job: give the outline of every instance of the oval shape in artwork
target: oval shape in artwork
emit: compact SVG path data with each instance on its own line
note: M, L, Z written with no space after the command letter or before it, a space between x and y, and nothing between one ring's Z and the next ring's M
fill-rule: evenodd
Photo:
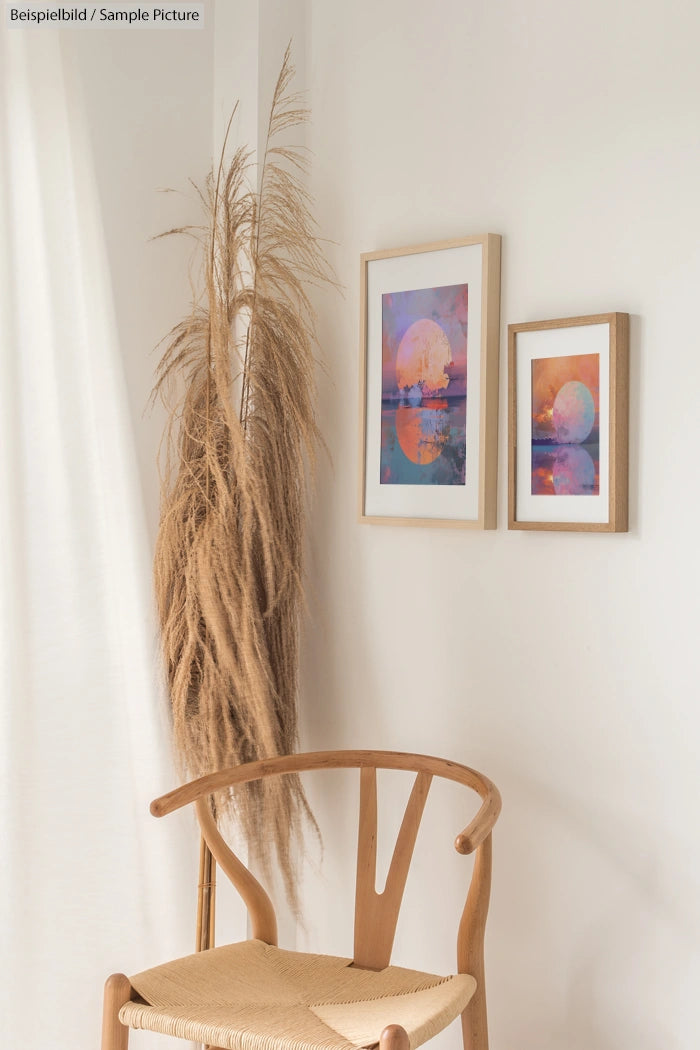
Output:
M431 463L440 456L450 436L450 427L446 400L439 399L416 406L401 406L397 408L395 418L396 434L401 448L408 459L417 464L423 465Z
M576 445L558 447L555 453L552 469L552 481L555 495L593 495L597 494L596 466L587 449Z
M404 391L419 388L423 397L430 397L445 391L451 379L445 372L445 367L452 362L452 353L448 337L440 325L428 318L421 318L410 326L403 335L397 351L395 368L398 389Z
M555 397L552 413L552 421L558 444L582 444L592 431L595 420L595 406L593 397L588 387L580 381L568 381L562 386Z

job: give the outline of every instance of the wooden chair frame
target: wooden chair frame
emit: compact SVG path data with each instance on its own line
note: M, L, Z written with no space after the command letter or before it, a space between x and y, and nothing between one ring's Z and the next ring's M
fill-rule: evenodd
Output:
M483 803L473 819L454 841L458 854L475 854L472 876L457 935L457 972L471 974L477 982L476 991L462 1014L463 1050L488 1050L488 1038L484 970L484 934L490 894L492 853L491 832L502 806L499 791L487 777L469 767L443 759L423 755L385 751L351 750L312 752L261 760L214 773L186 784L153 801L150 812L159 818L194 802L203 835L215 859L244 900L249 914L253 938L277 945L277 924L273 905L265 889L225 843L213 819L207 801L213 793L270 776L328 769L360 768L360 812L358 842L353 961L356 966L379 970L389 964L401 902L422 814L432 778L436 776L462 784L479 793ZM376 893L377 768L416 772L414 784L407 804L383 892ZM114 973L105 984L102 1050L127 1050L129 1029L119 1021L119 1009L132 998L133 991L126 975ZM379 1050L409 1050L408 1034L400 1025L388 1025L381 1034Z

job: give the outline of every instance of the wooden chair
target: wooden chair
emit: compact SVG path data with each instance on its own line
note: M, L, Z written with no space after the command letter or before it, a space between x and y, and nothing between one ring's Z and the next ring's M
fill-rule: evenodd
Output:
M501 806L499 791L485 776L465 766L435 757L382 751L327 751L280 757L217 772L180 787L152 803L151 812L158 817L194 802L203 834L215 859L245 900L252 928L251 940L194 954L129 978L117 973L106 981L101 1050L127 1050L129 1028L143 1028L229 1050L343 1050L378 1046L382 1050L413 1050L461 1014L464 1050L488 1050L483 948L491 878L491 832ZM360 800L353 960L279 950L275 914L266 890L226 845L211 817L207 800L209 794L231 786L285 773L346 768L360 769ZM471 881L457 933L457 974L447 978L389 965L397 920L418 829L433 775L455 781L477 791L483 802L472 822L456 837L455 848L461 855L476 852ZM407 770L416 773L383 892L376 893L377 769Z

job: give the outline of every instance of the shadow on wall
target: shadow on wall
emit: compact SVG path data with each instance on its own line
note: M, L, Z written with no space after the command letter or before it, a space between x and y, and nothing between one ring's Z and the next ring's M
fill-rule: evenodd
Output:
M522 968L522 987L513 987L513 994L524 998L515 1014L528 1020L528 1029L540 1032L538 1046L574 1050L659 1050L679 1046L663 1022L674 1013L673 999L683 995L675 980L660 970L659 960L683 953L678 967L690 974L700 937L700 913L690 914L678 903L693 898L692 872L676 872L678 886L665 886L658 845L650 825L633 821L615 805L587 805L581 798L554 796L547 785L522 774L502 784L505 804L494 869L494 919L503 932L489 942L497 949L509 941L515 952L507 958L490 957L489 975L492 989L505 974L512 981L515 960ZM518 871L520 892L507 898L498 889L507 867ZM638 1003L634 1015L625 1004L632 999ZM567 930L571 940L562 944L561 929ZM682 855L682 844L678 844L673 855Z

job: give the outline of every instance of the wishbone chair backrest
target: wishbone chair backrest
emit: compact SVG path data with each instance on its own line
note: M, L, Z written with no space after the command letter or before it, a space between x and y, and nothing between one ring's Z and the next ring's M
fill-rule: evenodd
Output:
M483 803L472 821L455 839L455 849L462 854L476 853L472 878L457 937L458 972L471 973L479 980L483 973L483 938L490 891L491 865L491 831L501 809L500 793L490 780L472 768L444 759L417 754L386 751L344 750L312 752L261 760L213 773L175 789L152 803L150 812L159 817L194 802L203 835L218 864L234 884L248 907L253 936L271 944L277 944L277 926L273 904L261 884L225 843L212 816L208 798L216 792L271 776L319 770L356 768L360 769L360 812L358 840L353 962L357 966L377 970L389 965L400 907L413 851L431 781L435 775L461 784L479 793ZM376 892L377 830L377 769L413 771L416 776L397 838L384 889Z

